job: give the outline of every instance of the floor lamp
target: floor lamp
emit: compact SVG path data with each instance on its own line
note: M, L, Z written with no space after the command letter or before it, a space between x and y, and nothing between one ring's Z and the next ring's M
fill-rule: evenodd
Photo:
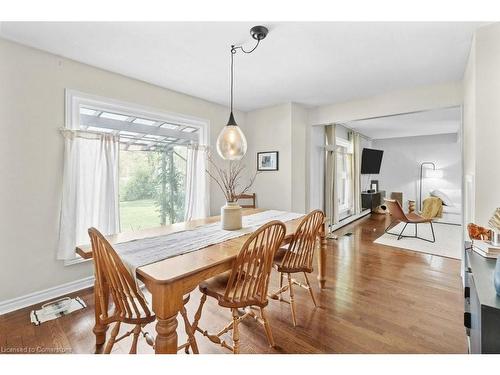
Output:
M431 165L433 171L436 171L436 167L434 163L432 162L422 162L420 165L420 176L419 185L420 183L419 192L420 190L419 199L419 211L422 212L422 193L423 175L423 166L426 165Z

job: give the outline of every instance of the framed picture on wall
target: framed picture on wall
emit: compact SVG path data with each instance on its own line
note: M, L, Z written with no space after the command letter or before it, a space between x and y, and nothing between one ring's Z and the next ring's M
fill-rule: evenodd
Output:
M267 152L257 152L257 171L278 171L279 167L279 155L278 151L271 151Z

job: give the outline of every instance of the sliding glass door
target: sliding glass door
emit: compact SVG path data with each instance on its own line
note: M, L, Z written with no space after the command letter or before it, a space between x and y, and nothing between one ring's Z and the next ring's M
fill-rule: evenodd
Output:
M337 138L336 153L336 171L335 182L334 184L337 188L338 218L340 221L350 216L354 213L353 186L353 172L352 163L353 159L351 142L341 138Z
M359 188L359 181L356 185L355 174L355 164L354 145L356 144L353 132L342 126L337 124L333 124L325 127L325 181L324 190L325 194L324 199L325 212L332 227L349 217L356 214L356 201L354 192L356 188Z

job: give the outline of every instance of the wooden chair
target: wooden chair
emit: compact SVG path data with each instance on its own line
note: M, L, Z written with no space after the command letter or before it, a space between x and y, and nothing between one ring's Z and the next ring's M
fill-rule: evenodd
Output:
M242 205L241 204L239 205L243 208L256 208L256 194L255 193L251 194L242 194L236 197L238 202L241 199L248 199L252 200L252 204Z
M98 294L102 314L99 318L104 325L115 323L108 341L104 350L104 354L109 354L115 343L133 334L133 339L130 354L135 354L137 350L138 337L142 333L148 344L154 347L154 338L148 333L141 329L147 324L153 322L156 318L149 308L146 299L138 287L136 281L127 269L120 258L110 244L98 230L92 227L88 231L91 241L93 255L95 276L100 286L107 285L111 297L114 303L114 309L110 315L108 311L108 301L101 289L93 291ZM189 341L177 349L185 348L187 353L188 348L192 347L194 353L198 353L197 345L187 317L186 308L182 307L181 314L185 324L185 328ZM117 337L122 323L135 325L135 327L118 338ZM189 294L183 298L185 305L189 300Z
M245 318L252 317L264 327L270 346L275 346L270 326L264 310L268 303L267 294L273 258L276 251L283 240L286 232L286 226L281 221L271 221L260 228L249 237L242 247L234 263L231 271L207 280L198 286L202 294L201 300L192 325L193 329L201 333L214 343L218 344L236 354L240 352L239 323ZM232 313L233 320L216 334L211 334L198 327L204 303L206 302L207 296L214 298L221 307L229 308ZM232 330L233 347L220 338L224 334ZM240 316L239 309L245 309ZM254 312L259 309L259 316Z
M385 233L397 236L397 240L400 240L402 238L415 238L423 240L428 242L435 243L435 235L433 227L432 219L428 219L421 216L413 212L405 214L401 206L397 200L386 199L385 202L391 215L393 218L393 220L385 230ZM422 224L425 223L429 223L430 225L432 236L432 240L421 237L418 236L418 224ZM404 235L403 234L408 224L415 224L415 235L412 236ZM388 231L401 222L405 223L404 227L399 234L390 232Z
M296 316L293 285L297 285L308 290L312 299L314 306L318 307L306 273L313 273L313 257L317 242L316 241L320 233L322 224L324 226L325 214L320 210L314 210L302 219L292 240L287 248L280 248L277 252L274 261L274 267L280 274L280 289L269 297L290 304L293 324L296 327ZM290 276L295 273L304 273L305 284L295 280ZM284 300L281 295L288 290L289 292L289 300ZM288 283L283 286L283 280L286 276Z

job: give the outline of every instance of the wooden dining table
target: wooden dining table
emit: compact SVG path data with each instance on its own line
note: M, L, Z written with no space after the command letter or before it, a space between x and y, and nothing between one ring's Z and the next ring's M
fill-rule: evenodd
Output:
M233 263L241 247L250 234L248 234L213 245L188 253L176 256L137 268L136 273L137 278L143 282L152 296L152 309L157 317L155 348L155 353L177 353L178 342L177 329L177 315L183 305L183 296L194 290L201 282L231 269ZM220 221L219 215L207 218L189 221L154 228L115 234L106 237L111 245L193 229L199 226ZM95 309L95 325L93 331L96 338L96 345L102 345L106 340L107 326L100 321L101 309L97 294L100 290L104 295L105 300L109 302L109 285L98 285L97 278L94 287ZM325 287L325 254L326 228L323 224L319 239L318 270L318 280L321 290ZM297 228L301 218L285 222L286 234L283 244L289 243ZM76 253L86 259L92 258L92 250L90 245L76 246ZM265 211L265 209L244 209L243 216Z

